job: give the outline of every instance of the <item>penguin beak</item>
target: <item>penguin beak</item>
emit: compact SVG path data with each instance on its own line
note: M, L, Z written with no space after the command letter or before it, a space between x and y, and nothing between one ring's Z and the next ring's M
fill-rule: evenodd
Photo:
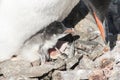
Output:
M95 20L99 30L101 34L101 36L103 40L104 42L105 40L105 33L104 28L101 21L100 20L97 16L95 12L93 12L93 16Z

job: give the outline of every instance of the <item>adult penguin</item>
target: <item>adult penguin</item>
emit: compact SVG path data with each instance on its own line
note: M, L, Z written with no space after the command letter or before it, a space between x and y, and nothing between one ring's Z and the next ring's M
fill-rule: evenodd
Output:
M106 31L107 31L106 35L107 35L106 39L107 43L108 41L111 49L112 50L116 44L118 34L120 33L120 0L112 0L108 10L108 16L107 14L105 22L106 27Z

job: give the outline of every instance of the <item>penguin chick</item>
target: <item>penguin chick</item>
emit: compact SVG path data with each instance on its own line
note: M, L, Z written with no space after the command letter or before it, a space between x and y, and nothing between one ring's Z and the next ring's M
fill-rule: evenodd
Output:
M31 37L33 35L47 26L51 23L55 21L61 21L67 17L67 16L79 1L80 0L63 0L65 1L59 0L0 0L0 62L4 61L11 58L14 55L19 53L19 49L23 46L25 41Z
M48 50L49 49L54 47L58 40L59 39L65 36L66 35L68 34L66 33L64 33L66 29L64 25L60 22L55 21L55 22L52 23L48 26L42 30L40 31L29 39L29 40L26 41L22 49L21 50L20 55L18 55L18 59L21 59L26 60L30 62L33 62L40 59L40 60L42 64L46 62L45 61L49 59L49 55Z

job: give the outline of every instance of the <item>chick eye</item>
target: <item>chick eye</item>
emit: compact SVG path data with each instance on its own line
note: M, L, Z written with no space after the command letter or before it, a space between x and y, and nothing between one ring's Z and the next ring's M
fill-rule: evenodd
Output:
M62 29L58 29L58 32L61 33L62 33Z

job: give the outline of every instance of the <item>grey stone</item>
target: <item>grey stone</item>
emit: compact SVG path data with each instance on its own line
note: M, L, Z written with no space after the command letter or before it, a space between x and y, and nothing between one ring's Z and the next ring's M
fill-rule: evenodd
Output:
M91 70L87 70L81 69L82 70L78 70L66 71L58 71L54 72L52 76L53 78L53 80L77 80L84 79L88 79L88 77L92 71Z

